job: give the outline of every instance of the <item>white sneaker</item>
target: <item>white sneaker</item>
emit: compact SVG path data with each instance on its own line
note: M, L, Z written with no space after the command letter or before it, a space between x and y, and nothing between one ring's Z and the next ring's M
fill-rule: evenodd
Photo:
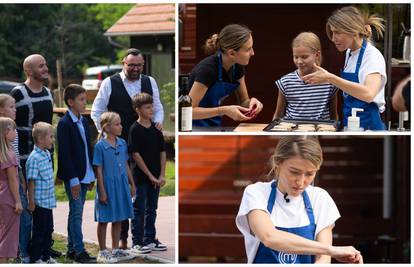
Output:
M119 249L114 249L116 250L112 250L112 257L116 259L118 261L116 262L126 261L135 258L136 256L132 254L125 250Z
M117 259L111 256L113 255L107 250L100 250L97 257L97 262L100 263L116 263L117 261Z
M45 263L48 264L57 264L58 263L54 258L50 257L49 258Z
M155 241L146 245L148 247L152 250L155 251L165 251L167 250L167 246L163 244L157 239L155 239Z
M144 246L136 245L134 246L130 249L130 253L137 255L146 254L151 252L152 251L150 247Z
M33 263L36 264L45 264L47 263L42 260L43 259L38 259L38 260Z

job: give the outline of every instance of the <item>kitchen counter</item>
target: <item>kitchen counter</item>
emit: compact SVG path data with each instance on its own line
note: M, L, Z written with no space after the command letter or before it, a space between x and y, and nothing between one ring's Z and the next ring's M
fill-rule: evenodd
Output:
M221 126L213 127L193 127L193 132L256 132L267 133L271 134L272 133L276 133L280 134L284 132L266 132L262 130L269 124L257 123L241 123L236 127ZM364 131L364 133L378 134L382 134L387 132L390 133L409 133L410 132L409 128L404 131L398 131L392 128L390 131ZM356 131L348 132L341 131L337 132L311 132L324 135L336 134L340 133L342 135L361 133ZM299 134L301 132L296 132Z

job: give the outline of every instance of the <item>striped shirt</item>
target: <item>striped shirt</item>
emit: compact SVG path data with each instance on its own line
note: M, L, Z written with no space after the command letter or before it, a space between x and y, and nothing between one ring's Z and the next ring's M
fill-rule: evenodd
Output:
M34 195L35 205L48 209L56 208L55 190L54 185L54 175L53 171L51 153L47 150L42 150L35 145L33 150L30 154L27 160L26 165L26 174L28 182L29 181L34 179L35 185Z
M297 70L295 70L275 82L280 92L286 99L285 119L294 119L298 120L302 119L321 120L330 120L330 103L332 98L338 90L334 85L325 83L323 84L307 84L301 79Z
M15 151L17 161L20 168L20 157L18 148L19 142L19 140L17 130L16 131L16 137L14 141L12 142L12 146L14 153Z

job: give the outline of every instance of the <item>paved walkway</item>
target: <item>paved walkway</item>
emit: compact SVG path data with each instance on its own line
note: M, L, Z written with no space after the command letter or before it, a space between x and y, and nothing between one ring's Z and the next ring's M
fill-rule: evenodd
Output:
M156 225L158 239L168 247L168 251L158 252L152 252L146 255L147 258L154 259L167 263L175 263L175 199L174 195L169 197L160 197L158 207ZM94 220L94 201L86 201L85 204L83 216L83 230L84 240L87 242L97 243L97 236L96 232L97 224ZM53 212L54 218L54 231L67 237L67 218L69 210L68 202L58 202L57 207ZM107 240L107 245L111 245L110 236L110 228L108 225ZM132 246L131 234L128 241L128 245Z

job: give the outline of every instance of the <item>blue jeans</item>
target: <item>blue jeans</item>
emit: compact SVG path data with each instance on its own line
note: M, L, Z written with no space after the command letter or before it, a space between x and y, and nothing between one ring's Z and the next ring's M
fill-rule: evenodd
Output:
M52 246L52 234L54 229L53 218L53 214L52 209L46 209L36 205L33 215L33 236L31 244L30 255L30 262L33 263L39 259L46 260L50 259L50 249Z
M86 196L87 188L88 184L80 184L81 188L79 193L79 197L77 200L73 199L70 187L69 181L65 182L65 188L69 201L69 210L67 231L68 233L68 243L67 247L69 252L71 251L75 251L77 255L85 251L83 242L82 225L83 210Z
M23 187L21 182L20 181L21 179L25 179L23 176L21 169L19 169L19 189L20 201L22 202L23 210L20 216L19 242L19 256L22 257L28 257L29 255L29 248L30 240L32 236L32 217L31 213L27 210L28 203L27 198L27 192L23 192Z
M156 212L158 205L159 191L159 187L154 188L153 184L147 183L142 184L137 186L134 205L134 217L131 221L131 228L133 245L145 245L150 243L155 240L156 232L155 226L156 216L157 216Z
M27 209L28 205L28 201L26 192L23 192L23 188L20 182L19 189L19 193L21 200L23 210L20 216L19 240L19 256L22 257L28 257L29 255L29 244L31 239L32 223L32 218L31 214ZM20 171L19 174L21 174Z

